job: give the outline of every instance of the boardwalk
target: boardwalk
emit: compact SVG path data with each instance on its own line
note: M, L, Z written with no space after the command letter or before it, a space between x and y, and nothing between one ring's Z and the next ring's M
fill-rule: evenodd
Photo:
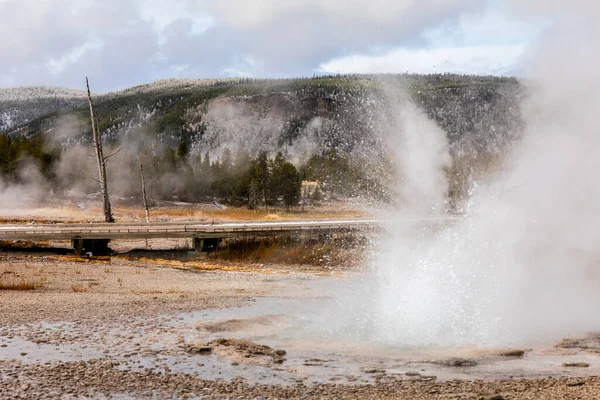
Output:
M326 220L322 221L255 222L209 223L190 222L186 223L159 223L141 224L129 223L121 224L117 223L111 224L100 223L96 224L64 224L42 225L20 225L0 226L0 240L62 240L85 239L105 239L109 240L120 239L183 238L221 238L241 236L255 236L285 233L319 232L326 233L367 229L376 226L377 221L369 220Z
M194 247L199 252L207 252L215 250L221 240L238 237L255 237L281 235L323 235L374 230L389 224L396 226L403 224L409 227L439 226L462 219L459 215L427 218L405 218L390 220L329 220L307 221L263 222L246 221L214 223L183 222L173 223L117 223L30 225L0 225L0 241L21 240L32 240L36 241L47 240L71 240L76 253L80 253L82 249L92 249L101 250L106 247L111 240L144 239L177 238L192 238Z

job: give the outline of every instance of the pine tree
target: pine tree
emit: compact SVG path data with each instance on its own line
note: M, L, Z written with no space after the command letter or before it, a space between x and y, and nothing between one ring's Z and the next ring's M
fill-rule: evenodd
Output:
M177 158L178 160L183 162L187 161L187 160L189 153L189 146L184 142L180 142L177 148Z
M257 206L260 200L262 195L260 190L260 186L259 182L255 179L252 179L250 183L248 194L248 205L251 209L255 209Z
M269 201L274 204L278 203L280 199L283 195L283 187L285 183L284 172L286 161L282 153L278 152L276 156L270 164L271 173L269 177L268 190Z
M262 193L262 198L264 203L265 211L268 211L268 199L269 181L271 173L270 168L268 157L266 151L261 151L258 156L254 163L253 172L253 176L258 186L258 190Z
M226 147L223 151L221 157L221 165L223 169L226 173L229 173L233 166L233 161L231 151Z
M310 197L311 203L313 205L317 205L322 201L323 197L321 190L319 185L317 185Z
M171 147L167 147L164 152L163 155L162 163L163 167L162 167L164 172L175 172L177 169L177 157L175 149Z
M232 196L237 200L245 200L250 203L249 194L252 178L252 164L250 156L246 150L240 149L236 155L231 175L233 180L232 185Z
M285 207L288 209L291 207L297 206L300 200L301 194L301 186L302 182L301 177L294 165L286 161L281 168L281 173L280 177L281 181L281 193Z

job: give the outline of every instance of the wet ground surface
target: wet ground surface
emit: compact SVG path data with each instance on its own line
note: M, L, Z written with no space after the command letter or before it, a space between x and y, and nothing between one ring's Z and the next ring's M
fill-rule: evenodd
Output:
M133 318L114 324L104 322L100 324L62 322L54 323L43 322L3 327L0 331L0 361L17 361L25 365L110 359L119 370L159 373L183 373L209 380L220 379L229 380L241 378L250 383L289 385L299 383L371 383L393 377L430 377L437 380L531 378L598 375L600 371L600 346L591 338L586 341L574 342L568 348L548 346L509 352L505 349L411 349L340 340L307 326L310 313L323 308L330 299L324 298L264 298L256 299L241 307L210 309L164 316ZM279 364L262 350L256 353L233 347L223 352L215 342L219 338L238 339L286 352ZM194 352L193 346L204 350ZM563 364L576 365L567 368Z
M78 264L43 271L48 277L44 291L32 293L0 293L5 312L0 328L0 398L162 398L166 397L239 398L436 398L442 395L446 398L595 398L600 388L600 346L599 336L590 335L557 342L536 344L522 348L411 348L360 341L328 328L326 310L333 300L328 289L348 274L321 274L280 270L276 273L186 271L112 263L110 267ZM78 293L71 290L71 282L64 284L63 272L74 276L77 283L92 276L97 285L90 285L88 292ZM11 269L19 269L19 261L12 260Z

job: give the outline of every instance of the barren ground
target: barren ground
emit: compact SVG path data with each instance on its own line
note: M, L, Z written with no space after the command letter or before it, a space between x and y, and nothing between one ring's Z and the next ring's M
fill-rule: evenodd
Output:
M600 379L596 377L600 363L597 341L565 342L562 347L527 351L524 355L508 357L484 352L471 352L463 359L440 357L441 361L421 360L412 356L384 355L377 351L349 351L330 343L319 349L302 339L289 340L285 334L296 321L290 307L322 300L315 289L325 282L340 278L341 274L298 267L223 264L213 261L194 260L189 262L163 260L137 260L124 256L88 260L52 253L0 251L0 272L5 281L32 281L42 286L32 291L0 291L0 398L162 398L166 397L217 398L496 398L598 398ZM562 367L562 362L589 362L590 367ZM535 362L542 355L546 357L544 362Z

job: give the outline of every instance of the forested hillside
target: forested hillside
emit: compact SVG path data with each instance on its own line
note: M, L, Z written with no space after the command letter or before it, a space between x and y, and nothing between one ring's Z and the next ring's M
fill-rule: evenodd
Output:
M359 197L389 201L387 187L395 173L387 136L400 133L394 117L410 101L446 132L454 162L449 169L450 198L459 199L464 195L470 180L493 168L507 146L520 133L519 101L524 94L519 82L512 78L445 75L387 75L383 76L334 76L284 80L252 80L248 79L164 81L94 97L101 130L109 150L123 149L109 163L109 176L114 183L113 193L123 196L139 196L137 181L141 162L152 180L149 188L151 197L189 201L199 201L214 198L255 207L263 203L293 205L299 201L299 181L304 180L319 181L325 197ZM24 95L16 89L0 92L0 126L5 140L43 139L46 157L41 169L60 194L74 190L88 192L96 190L93 160L88 157L91 133L87 104L80 92L61 91L60 95L35 97L35 90L28 88ZM0 170L10 180L22 180L12 167ZM285 198L284 181L296 182ZM12 115L10 121L3 117L3 113Z

